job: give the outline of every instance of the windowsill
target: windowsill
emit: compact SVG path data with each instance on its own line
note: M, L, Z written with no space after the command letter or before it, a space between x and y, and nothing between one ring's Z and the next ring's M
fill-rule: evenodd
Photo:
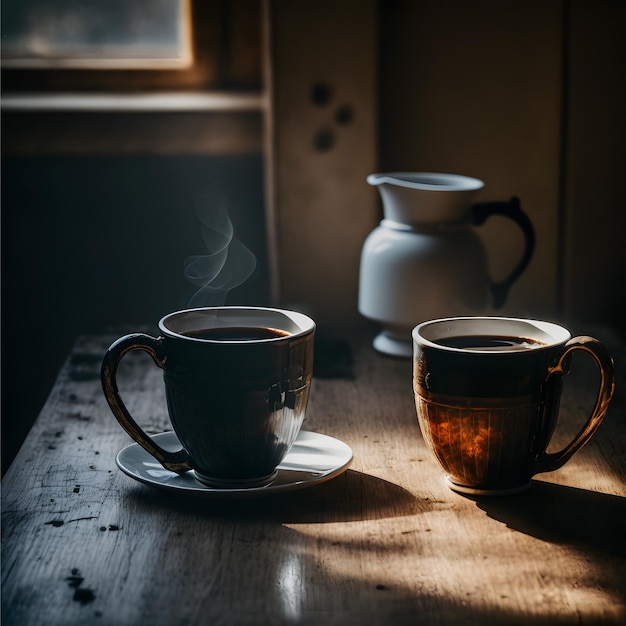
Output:
M110 112L115 113L138 112L220 112L250 112L265 110L265 98L263 93L248 93L220 92L198 93L161 92L160 93L138 94L109 93L103 94L59 93L52 94L36 93L27 93L3 95L1 105L2 111L21 112Z
M208 92L200 93L160 92L136 94L111 93L103 94L59 93L54 94L32 93L14 93L2 97L1 106L4 119L3 151L8 155L79 154L260 154L263 148L263 116L267 109L265 93Z

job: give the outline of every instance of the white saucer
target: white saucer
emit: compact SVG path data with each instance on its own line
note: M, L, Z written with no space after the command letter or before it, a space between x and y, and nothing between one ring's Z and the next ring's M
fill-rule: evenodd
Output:
M272 483L266 486L241 489L213 488L203 484L196 479L192 471L179 475L163 468L152 456L136 443L127 446L118 453L116 459L117 466L130 477L143 483L164 489L195 496L220 498L227 497L242 498L273 494L302 489L328 481L344 472L352 462L353 456L352 449L342 441L326 435L307 431L301 431L289 452L277 469L278 473ZM166 432L150 437L162 448L173 451L178 450L181 446L174 432Z

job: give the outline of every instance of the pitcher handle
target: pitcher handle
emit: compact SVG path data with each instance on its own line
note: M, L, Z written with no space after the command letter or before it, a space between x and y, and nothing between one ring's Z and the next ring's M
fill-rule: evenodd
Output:
M535 233L532 223L526 213L522 210L519 198L513 196L509 202L503 201L477 203L472 206L473 224L479 226L483 224L487 218L493 215L500 215L514 221L522 230L525 241L525 246L523 254L517 265L505 279L499 282L492 281L491 288L493 299L493 307L497 309L502 307L506 300L510 287L521 275L528 265L533 255L535 247Z
M119 364L124 356L132 350L140 350L148 353L158 367L163 368L165 360L161 338L155 338L142 333L134 333L120 338L111 345L104 356L101 371L101 381L105 397L113 414L124 429L134 440L168 470L181 474L191 469L190 458L187 452L183 449L173 452L165 450L155 443L141 428L130 414L119 393L116 376Z
M556 470L563 466L574 454L588 442L599 426L607 412L609 404L614 393L615 387L614 360L605 347L599 340L586 336L579 336L571 339L566 343L565 347L556 364L550 368L548 376L562 376L567 374L569 370L567 365L570 360L566 357L576 350L581 350L591 355L599 368L600 374L599 386L595 404L590 416L587 421L570 443L561 450L555 453L544 452L538 459L533 473L542 473Z

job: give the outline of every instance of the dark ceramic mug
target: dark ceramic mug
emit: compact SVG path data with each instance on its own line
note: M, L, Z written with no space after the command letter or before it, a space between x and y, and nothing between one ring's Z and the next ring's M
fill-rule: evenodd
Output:
M614 391L614 366L612 358L602 343L592 337L582 336L572 338L568 330L556 324L535 320L498 317L467 317L434 320L422 323L413 329L414 359L413 383L418 420L425 442L446 472L448 485L458 492L481 495L504 494L522 490L529 486L533 475L558 469L568 461L592 436L605 416ZM568 373L572 353L577 350L591 354L600 371L599 392L592 412L583 428L565 448L555 454L546 451L556 425L564 375Z
M209 307L174 312L159 321L160 337L137 333L121 337L110 346L104 358L101 373L104 394L115 417L132 438L169 470L179 474L193 469L199 481L217 488L248 488L269 484L276 474L276 469L286 455L299 433L307 406L312 375L315 322L305 315L287 310L256 307ZM157 445L140 427L128 411L118 391L116 377L119 361L131 350L146 351L163 371L168 411L175 432L182 445L181 451L170 452Z

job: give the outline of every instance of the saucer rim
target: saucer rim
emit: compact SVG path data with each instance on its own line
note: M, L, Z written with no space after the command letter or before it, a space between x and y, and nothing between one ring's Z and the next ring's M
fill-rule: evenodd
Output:
M175 484L145 477L137 472L135 463L124 462L130 453L138 454L142 457L157 462L154 458L137 443L128 444L118 452L115 458L116 465L123 473L140 483L162 490L195 497L224 498L250 498L273 495L307 488L322 484L331 480L345 472L352 463L354 456L352 448L342 440L334 437L313 431L301 430L296 439L294 446L305 436L312 436L319 441L316 447L321 448L324 441L340 447L343 453L338 459L338 463L327 470L322 471L302 469L294 470L282 467L289 462L290 451L277 469L282 478L292 472L298 475L298 479L291 481L259 487L226 489L222 488L215 488L205 485L193 476L191 486ZM167 431L149 436L161 445L175 445L179 442L173 431ZM302 473L311 472L311 477L301 478ZM309 447L312 442L308 441Z

